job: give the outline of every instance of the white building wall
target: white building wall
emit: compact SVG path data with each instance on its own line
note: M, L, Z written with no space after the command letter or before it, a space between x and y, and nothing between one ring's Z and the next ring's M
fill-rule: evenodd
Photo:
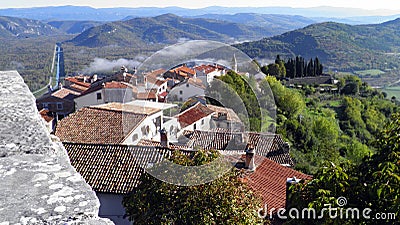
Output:
M210 115L199 120L190 125L180 129L177 136L179 137L180 136L184 134L182 133L186 130L190 131L199 130L208 131L212 129L213 127L212 122L213 124L212 115L214 114L210 114ZM196 128L196 129L193 128L197 127Z
M205 90L203 89L188 83L186 83L176 86L172 89L171 90L168 95L168 101L172 101L176 100L181 101L185 101L191 97L196 96L204 96L205 92Z
M125 209L122 204L123 196L123 195L96 192L96 194L100 202L99 216L104 218L108 218L113 221L116 225L131 225L134 224L127 219L124 219L123 217L125 213Z
M76 104L76 110L78 110L84 107L90 106L103 104L105 103L104 98L105 97L102 90L97 90L97 91L75 98L74 101ZM97 93L100 93L101 95L101 99L97 99Z
M74 100L76 104L76 110L78 110L84 107L92 106L97 105L103 104L111 102L124 102L125 97L125 93L126 95L126 99L125 101L129 101L133 100L133 93L131 88L123 89L124 88L119 88L117 89L104 89L98 90L82 96L80 96L74 99ZM101 94L101 99L97 99L97 93Z
M164 123L162 127L167 131L168 138L169 142L176 142L178 141L177 137L179 129L178 122L177 118L173 117L168 117L169 120L165 122ZM159 141L159 137L157 140L156 138L153 140Z
M156 121L158 117L162 122L162 113L161 111L156 113L145 118L137 128L126 137L123 143L123 144L134 145L138 143L141 139L146 139L150 140L154 138L159 138L159 127L156 127L155 121Z
M105 94L104 101L105 103L114 102L119 102L121 103L125 101L127 102L133 100L133 95L132 88L127 88L125 89L121 88L117 88L115 89L104 89L104 96Z

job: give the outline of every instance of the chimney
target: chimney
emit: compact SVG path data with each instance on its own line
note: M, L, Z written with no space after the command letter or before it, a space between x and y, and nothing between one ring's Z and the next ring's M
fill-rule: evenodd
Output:
M288 142L284 142L283 146L282 147L283 152L288 153L290 152L290 146Z
M96 82L98 80L98 76L99 75L95 74L93 76L93 82Z
M252 144L247 144L245 152L246 152L245 164L245 168L250 170L251 171L255 171L256 167L254 162L255 152L254 148Z
M167 134L167 130L166 132L165 128L164 128L160 130L160 141L161 147L169 148L169 144Z
M289 201L290 195L291 192L290 189L291 186L296 184L300 182L300 179L298 179L295 177L291 178L287 178L286 185L286 197L285 206L288 211L290 207Z

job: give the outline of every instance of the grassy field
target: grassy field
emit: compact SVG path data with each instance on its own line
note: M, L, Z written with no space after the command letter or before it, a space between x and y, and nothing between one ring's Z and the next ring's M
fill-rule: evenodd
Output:
M355 71L355 74L361 76L376 76L384 74L385 72L382 71L378 69L371 69L367 70L363 70Z
M390 99L394 96L397 98L395 99L400 99L400 86L395 86L391 87L386 87L380 90L383 92L386 92L387 94L387 98Z

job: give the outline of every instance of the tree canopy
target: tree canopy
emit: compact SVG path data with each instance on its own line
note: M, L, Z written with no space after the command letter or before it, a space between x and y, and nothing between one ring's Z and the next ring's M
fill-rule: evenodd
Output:
M124 198L123 202L128 218L136 224L225 224L262 224L263 221L257 216L257 211L261 204L261 198L249 188L247 184L243 183L240 178L242 172L236 169L232 170L212 182L195 186L178 186L163 182L146 173L141 177L141 182L137 188L129 195ZM174 152L171 160L175 163L182 165L197 166L207 163L219 156L219 152L212 150L210 151L200 150L188 157L178 151Z

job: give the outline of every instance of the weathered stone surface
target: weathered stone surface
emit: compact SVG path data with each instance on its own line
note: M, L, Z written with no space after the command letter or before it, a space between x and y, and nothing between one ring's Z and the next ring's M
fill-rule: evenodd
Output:
M0 72L0 182L0 225L15 224L113 224L109 219L98 218L99 201L89 186L70 164L67 154L61 143L53 142L48 134L35 106L35 99L16 71Z

